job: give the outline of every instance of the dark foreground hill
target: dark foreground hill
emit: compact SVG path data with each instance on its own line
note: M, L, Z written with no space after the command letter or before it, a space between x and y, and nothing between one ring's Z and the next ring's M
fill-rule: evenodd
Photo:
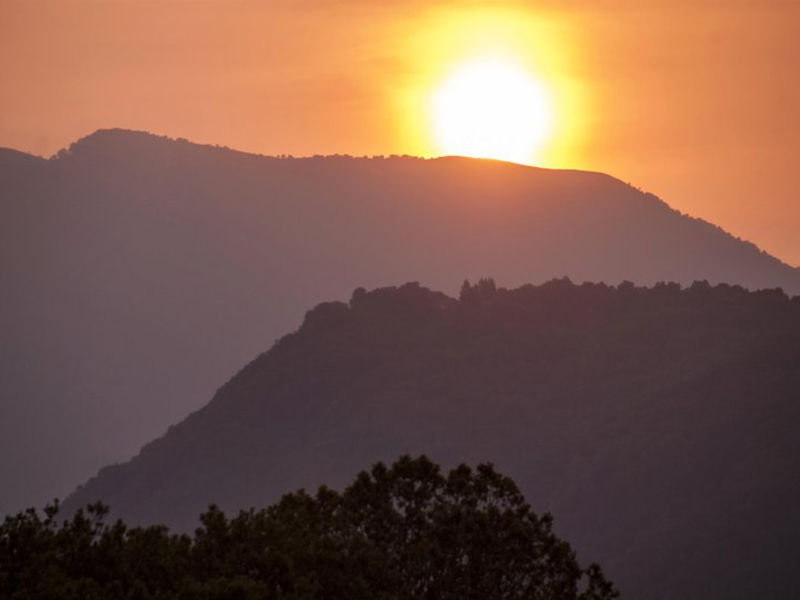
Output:
M777 291L748 292L736 287L658 285L651 289L557 282L500 291L488 283L464 288L460 301L413 284L353 294L350 303L323 303L307 314L301 328L255 359L219 390L211 402L147 446L130 463L106 468L68 499L67 509L100 499L132 523L163 523L189 530L204 507L213 501L230 510L273 502L283 491L326 483L341 487L365 461L390 460L403 453L426 453L443 464L490 460L517 481L536 511L550 510L557 518L558 533L573 542L581 560L597 559L627 597L661 599L797 598L800 533L800 302Z
M788 293L800 293L800 273L708 223L679 214L657 199L603 174L539 169L504 163L455 158L436 159L268 158L127 131L98 131L49 161L9 151L0 151L0 445L0 511L43 502L64 493L104 464L131 456L138 447L199 406L240 365L296 325L306 308L331 298L344 298L358 285L378 286L412 280L453 293L462 279L492 273L501 284L513 286L567 275L577 281L638 282L710 280L757 288L782 286Z

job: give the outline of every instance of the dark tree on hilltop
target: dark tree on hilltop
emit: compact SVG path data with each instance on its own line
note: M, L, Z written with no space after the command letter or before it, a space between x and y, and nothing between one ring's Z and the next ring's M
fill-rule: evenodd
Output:
M463 464L445 475L429 459L403 457L390 467L378 462L369 473L363 471L341 495L323 486L314 497L302 491L284 496L280 502L263 510L248 510L231 519L214 506L204 513L194 537L171 535L163 526L129 529L122 522L105 523L106 508L96 503L59 526L56 521L57 505L46 508L44 519L32 510L7 518L0 528L0 598L232 598L364 600L534 599L549 600L605 600L618 596L597 565L581 568L568 544L552 534L552 517L535 515L512 480L496 472L491 465L480 465L475 471Z
M495 282L493 278L481 278L475 285L471 285L469 280L464 280L460 291L459 300L468 302L483 299L489 299L494 295L497 290Z

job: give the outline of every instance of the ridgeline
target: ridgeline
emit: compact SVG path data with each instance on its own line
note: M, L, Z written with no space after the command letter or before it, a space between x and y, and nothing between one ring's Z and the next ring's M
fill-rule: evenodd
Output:
M184 531L197 526L196 517L211 501L230 511L273 503L286 489L314 489L323 482L340 489L366 461L390 461L401 454L426 454L443 465L489 461L516 480L535 510L557 515L557 533L570 540L580 559L597 560L627 598L793 598L800 528L800 400L800 302L775 289L751 293L739 287L698 282L685 289L674 283L642 288L633 285L573 284L566 279L507 291L484 279L475 285L464 284L459 300L414 284L371 291L356 289L349 303L322 303L308 313L299 331L284 337L240 371L216 393L212 401L148 445L130 462L105 468L67 501L68 510L100 499L130 523L164 523Z

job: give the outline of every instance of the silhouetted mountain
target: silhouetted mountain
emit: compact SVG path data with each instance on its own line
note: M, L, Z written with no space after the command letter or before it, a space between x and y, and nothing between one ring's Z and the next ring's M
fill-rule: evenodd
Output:
M12 149L4 148L0 148L0 181L4 186L13 183L22 176L30 176L33 170L42 166L46 161L42 158L26 154Z
M536 510L552 510L560 534L571 540L581 556L599 560L626 597L659 599L756 598L795 598L800 528L800 299L790 300L780 291L748 292L738 287L697 283L684 290L674 284L645 289L626 283L616 287L556 280L540 286L496 291L491 281L464 288L460 301L415 285L356 292L349 303L322 303L307 314L301 328L250 363L218 391L210 403L148 445L129 463L105 468L67 501L69 509L101 498L130 522L161 523L189 530L201 510L212 501L229 510L270 503L284 491L326 483L341 487L365 460L389 460L403 453L426 453L444 464L489 459L516 480Z
M800 273L706 222L678 214L661 201L603 174L546 170L498 162L456 158L425 160L409 158L361 159L342 157L295 159L267 158L129 131L111 130L94 133L48 161L9 151L0 152L0 280L0 481L0 509L15 509L62 495L104 463L122 459L204 402L229 373L299 321L305 308L328 298L344 298L357 285L379 286L412 279L452 292L463 278L493 273L505 286L569 275L572 279L650 284L659 280L733 282L755 288L780 286L791 293L800 293Z

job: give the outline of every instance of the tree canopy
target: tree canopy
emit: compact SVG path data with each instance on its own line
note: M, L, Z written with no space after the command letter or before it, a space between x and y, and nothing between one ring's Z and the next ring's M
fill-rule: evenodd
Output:
M232 519L213 505L202 515L194 536L172 534L163 526L129 528L122 522L106 523L108 508L96 502L80 510L69 519L58 522L58 503L48 506L42 515L32 509L6 519L0 528L0 595L4 598L104 598L206 598L418 600L478 599L605 600L618 595L597 564L581 568L569 544L553 534L551 515L535 515L512 480L485 463L473 469L463 464L446 473L425 457L404 457L389 467L379 462L368 472L362 472L342 494L322 486L314 496L303 491L285 495L279 502L264 509L242 511Z

